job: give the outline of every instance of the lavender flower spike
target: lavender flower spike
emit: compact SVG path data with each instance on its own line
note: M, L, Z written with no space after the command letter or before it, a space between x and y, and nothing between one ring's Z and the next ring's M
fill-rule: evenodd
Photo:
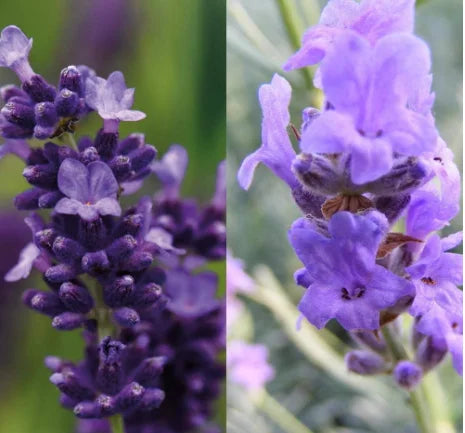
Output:
M121 207L116 199L118 188L118 184L110 168L105 163L98 161L92 162L86 167L80 162L74 159L68 158L61 165L58 174L58 185L61 192L68 197L63 198L56 204L55 209L58 213L73 215L78 215L83 219L87 221L92 221L98 218L99 215L112 215L117 216L121 215Z
M291 96L291 88L288 82L283 78L277 74L275 74L270 84L262 85L259 90L259 98L263 114L262 129L262 145L258 150L246 157L241 166L238 173L238 180L241 187L247 190L252 182L255 168L260 162L267 166L274 174L286 182L292 189L297 186L297 181L291 170L291 166L295 153L286 130L290 120L288 108Z
M18 76L22 82L28 81L34 74L34 73L29 63L28 56L32 46L32 38L28 39L22 31L17 26L11 25L1 31L0 42L0 66L12 69Z
M85 97L87 105L97 111L104 121L104 128L105 132L116 132L120 121L139 121L146 117L145 113L135 110L131 110L134 100L134 89L127 89L123 74L119 71L115 71L109 75L108 80L98 77L91 77L86 80L86 93Z

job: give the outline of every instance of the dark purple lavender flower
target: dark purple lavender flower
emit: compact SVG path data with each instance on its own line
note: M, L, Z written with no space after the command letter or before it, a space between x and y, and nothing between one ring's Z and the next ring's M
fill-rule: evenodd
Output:
M118 190L118 184L109 166L103 162L97 161L90 163L87 167L77 160L68 158L60 166L58 174L58 186L60 190L66 197L61 199L55 206L56 212L71 215L78 215L83 219L87 221L95 221L99 216L112 215L117 216L121 215L121 208L116 198Z
M146 115L139 111L131 110L134 100L134 89L127 89L123 75L119 70L109 75L108 80L98 77L92 77L87 79L86 84L86 101L89 106L98 112L104 121L104 132L116 132L120 121L136 121L144 119Z
M415 290L411 283L375 263L378 247L385 234L383 216L376 212L365 216L355 215L348 212L339 212L333 216L328 225L330 237L323 236L308 221L301 219L295 222L289 232L290 241L313 281L307 290L299 305L299 309L308 320L318 328L323 328L329 319L336 318L343 327L349 330L360 329L378 329L380 325L380 311L393 306L402 298L414 296Z
M345 362L349 371L362 375L373 375L381 373L387 371L387 365L385 359L377 354L371 352L358 350L348 352L345 356Z
M409 390L413 389L418 385L422 378L423 374L421 367L413 362L404 360L399 362L396 366L394 370L394 377L396 381L400 386Z
M365 38L373 45L382 37L392 33L406 32L413 33L414 21L414 0L363 0L359 3L353 0L330 0L322 12L319 23L307 30L302 39L302 46L287 62L284 66L284 70L290 70L314 64L319 63L332 48L334 43L338 36L349 29L356 32Z

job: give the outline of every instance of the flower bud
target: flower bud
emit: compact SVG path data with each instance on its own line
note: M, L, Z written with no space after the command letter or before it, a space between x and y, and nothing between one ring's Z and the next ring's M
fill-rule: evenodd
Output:
M76 241L62 236L58 236L54 241L52 249L55 255L61 263L62 262L72 264L80 261L85 252L84 248Z
M39 165L29 166L25 167L23 171L23 175L30 184L34 186L46 189L52 189L56 188L57 184L57 174L55 170L48 164L46 165Z
M63 312L64 311L64 307L59 298L55 293L51 292L44 292L40 291L35 293L33 297L29 299L23 295L23 299L28 306L33 309L43 314L53 317Z
M62 70L60 74L59 89L67 89L71 91L79 94L79 96L83 96L83 85L81 75L78 69L74 65L70 65Z
M137 369L134 375L135 380L139 383L146 387L148 387L156 385L159 377L161 374L166 363L166 357L153 357L151 358L146 358Z
M393 373L394 377L396 381L400 386L409 390L413 389L418 385L422 378L423 374L421 367L414 363L410 361L404 361L399 362L396 366Z
M122 360L122 355L125 348L124 344L113 340L109 337L105 337L102 341L99 348L99 355L100 361L97 374L97 383L102 391L110 395L114 395L119 392L122 386L124 375Z
M99 406L96 402L90 401L84 401L79 403L75 406L73 411L76 417L84 419L99 418L101 415L101 410Z
M386 364L384 359L380 356L374 353L366 351L357 350L348 352L345 356L345 362L349 370L355 373L362 375L372 375L381 373L386 370Z
M94 392L90 389L82 385L82 381L76 374L73 370L69 368L65 368L61 373L54 373L50 378L50 382L54 384L59 390L68 396L76 400L80 401L85 400L89 400L94 398Z
M145 388L136 382L133 382L128 385L124 387L116 397L116 406L118 411L123 412L130 410L136 407L142 399L145 392Z
M428 338L424 338L418 346L415 356L415 362L422 367L423 371L428 371L437 366L443 359L447 353L447 346L444 340L436 340L431 337L426 337Z
M120 235L128 234L135 237L137 236L144 223L144 216L139 213L131 214L124 217L119 224L115 231L117 235L122 236Z
M111 262L119 262L128 258L132 253L137 246L137 241L130 235L126 235L122 237L115 240L106 250L106 252Z
M44 127L54 127L58 120L58 118L55 106L52 102L41 102L43 103L36 104L34 109L35 115L35 120L38 125Z
M14 199L14 203L15 207L19 210L31 210L38 209L39 205L38 206L39 199L45 191L41 189L37 188L32 188L21 193L17 195Z
M100 157L98 153L96 148L92 146L86 148L86 149L82 151L80 159L83 164L87 165L92 162L100 160Z
M366 346L374 351L382 354L385 353L387 347L383 337L378 331L360 330L358 331L352 331L351 334L355 341Z
M134 285L134 279L131 275L126 275L115 279L115 280L111 285L105 286L103 291L105 303L109 306L113 308L117 307L121 307L129 303L133 296L135 288Z
M16 125L20 126L24 128L31 129L34 127L35 123L34 109L30 106L22 103L14 102L11 99L0 111L0 113L4 116L6 120Z
M84 288L70 282L64 282L60 287L59 292L59 296L66 308L75 313L79 313L86 314L93 308L94 301L88 290Z
M46 228L35 233L34 237L34 241L39 248L44 249L48 252L52 253L53 244L57 236L57 232L52 228Z
M34 132L33 134L35 138L42 140L52 137L56 130L55 126L47 127L42 126L37 124L34 128Z
M68 89L62 89L60 91L55 99L55 104L56 110L58 115L62 117L73 117L77 113L79 106L79 98L78 94Z
M133 151L129 154L132 170L136 173L140 172L140 171L148 166L155 158L157 154L156 150L153 146L149 145L145 145Z
M60 199L63 198L63 194L59 191L51 191L45 193L41 195L38 201L38 205L40 209L48 209L53 208Z
M165 393L160 389L154 388L146 389L142 399L139 404L138 409L145 411L150 411L159 407L163 401L165 397Z
M159 301L163 294L162 288L158 285L154 283L148 283L142 287L137 290L135 294L134 304L140 307L149 306Z
M136 311L131 308L126 307L122 307L114 311L113 316L116 322L121 326L125 327L129 327L133 326L138 323L139 323L140 319L139 315Z
M79 328L85 320L85 316L84 315L72 312L65 312L61 314L54 317L52 321L52 325L55 329L62 330L73 330Z
M132 173L131 162L130 157L123 155L118 155L110 161L109 165L112 170L115 177L119 182L124 181L130 178Z
M52 283L62 283L71 280L76 276L76 272L75 268L67 264L58 264L47 269L45 273L45 277L48 282Z
M137 251L132 254L130 258L123 263L124 270L131 272L137 272L142 271L149 267L153 261L153 257L150 253L142 251Z
M9 123L3 123L0 127L1 133L4 138L13 139L31 138L33 131L31 128L25 128L21 126L15 124Z
M56 91L54 87L48 84L42 76L38 75L33 75L29 81L25 81L22 85L23 90L36 102L41 102L48 101L53 102L56 95Z
M7 103L10 99L14 97L27 98L27 94L18 87L14 85L5 85L0 88L0 98L4 101L2 102Z
M92 275L99 275L104 273L108 271L111 266L107 254L103 251L98 251L94 252L87 253L82 257L81 264L84 271Z
M124 139L119 142L118 149L119 154L127 155L131 152L143 146L145 142L145 135L137 133L133 133Z
M99 409L99 413L101 417L107 417L116 413L117 411L117 406L115 398L112 397L104 394L100 394L97 398L95 402L97 405Z

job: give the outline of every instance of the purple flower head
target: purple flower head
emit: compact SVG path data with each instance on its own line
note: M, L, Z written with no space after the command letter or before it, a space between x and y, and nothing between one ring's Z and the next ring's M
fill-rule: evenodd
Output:
M437 133L430 119L407 108L407 103L413 85L428 73L430 66L430 55L426 44L414 36L407 34L396 34L387 36L379 40L373 47L363 38L352 32L347 32L335 42L334 48L322 63L321 70L323 86L327 100L332 108L324 112L307 127L303 133L301 141L301 148L304 153L330 153L351 152L351 178L354 183L359 184L374 180L387 173L392 167L394 153L410 156L417 156L433 149L436 145Z
M27 81L31 78L34 73L29 64L28 56L32 46L32 38L28 39L22 31L17 27L11 24L2 30L0 38L0 66L10 68L16 73L22 82Z
M416 295L409 312L419 319L416 328L420 333L430 336L440 341L445 341L452 355L455 368L461 373L461 353L462 327L462 292L457 286L462 284L462 275L463 269L462 255L446 252L461 243L461 237L458 233L441 240L437 235L431 236L415 263L405 270L410 274L416 287Z
M284 65L284 70L290 70L318 63L330 52L337 37L348 29L356 32L365 38L373 45L382 37L391 33L406 32L412 33L414 25L414 0L363 0L359 3L353 0L330 0L322 12L319 23L307 30L303 37L302 46Z
M395 368L393 374L396 381L400 386L409 390L413 389L418 385L421 380L423 376L423 372L421 367L415 363L409 361L403 360L398 363Z
M268 351L265 346L258 344L253 345L240 341L233 341L228 345L227 364L228 364L229 376L233 382L243 386L249 390L252 390L261 388L274 377L274 369L268 364Z
M292 188L296 187L298 183L291 169L292 162L295 157L295 153L287 133L287 129L290 119L288 108L291 97L291 88L288 82L283 78L277 74L275 74L270 84L265 84L260 87L259 92L260 104L263 112L262 129L262 143L259 149L245 158L238 172L238 180L241 187L247 190L252 182L255 168L259 163L263 163L277 176L283 180Z
M408 281L392 273L385 268L376 264L376 256L379 245L386 232L386 221L383 215L377 212L372 212L365 215L355 215L348 212L337 212L328 223L329 238L320 234L308 220L300 219L295 222L289 232L290 241L313 281L307 290L299 305L299 309L310 322L318 328L324 327L328 320L335 318L346 330L367 329L379 329L380 311L393 306L401 299L414 296L414 286Z
M167 273L167 277L165 285L165 292L170 299L166 308L180 317L193 318L207 314L220 306L220 302L215 296L218 283L218 279L217 275L211 272L204 272L194 275L192 275L182 269L178 269Z
M115 132L118 127L119 121L136 121L144 119L146 116L143 112L135 110L131 110L134 100L134 89L127 89L123 74L119 71L115 71L109 75L108 80L98 77L91 77L86 80L86 93L85 97L87 105L98 112L98 113L104 120L106 132Z
M56 212L71 215L78 215L83 219L87 221L92 221L98 218L98 216L112 215L117 216L121 215L121 208L116 198L118 190L118 184L110 168L105 163L98 161L90 163L87 167L76 159L67 158L61 165L58 174L58 186L60 190L66 197L61 199L55 206Z
M151 168L163 184L163 195L171 197L176 197L179 195L180 189L186 170L188 162L188 156L185 148L177 144L172 144L161 160L153 162Z

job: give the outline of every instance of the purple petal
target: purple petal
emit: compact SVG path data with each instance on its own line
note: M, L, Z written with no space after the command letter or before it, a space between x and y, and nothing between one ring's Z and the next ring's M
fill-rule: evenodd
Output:
M63 198L55 205L55 211L62 214L73 215L78 215L83 207L87 206L80 201L75 199Z
M463 335L459 334L448 334L447 339L446 337L449 352L451 353L453 365L458 374L463 375Z
M40 250L32 243L29 243L21 252L17 265L12 268L5 276L5 281L10 282L14 282L29 276L33 266L34 262L40 254Z
M282 179L292 188L297 185L297 181L291 169L292 162L295 156L295 152L293 148L286 130L290 120L288 108L291 96L291 88L288 82L283 78L275 74L270 84L262 85L259 90L259 98L263 113L262 130L262 143L259 149L247 157L243 162L238 173L238 180L241 187L245 189L249 188L253 178L255 167L260 163L266 165L274 174Z
M107 215L120 216L122 212L119 202L114 198L106 197L99 200L92 206L99 214L103 216Z
M146 118L146 114L140 111L136 110L121 110L116 113L116 118L121 121L138 121L143 119Z
M13 154L24 160L26 160L30 154L31 149L28 143L24 140L17 140L9 139L4 144L0 145L0 159L1 159L8 154Z
M185 250L177 248L173 246L173 237L170 233L166 231L161 228L151 228L145 237L145 241L150 242L155 244L159 247L167 252L171 252L175 254L181 254L185 253Z
M87 168L79 161L74 159L68 158L61 163L58 173L58 186L61 192L69 198L77 200L82 203L86 203L90 198L90 193L88 185L88 179L89 173Z
M151 166L152 170L158 177L165 187L171 191L177 193L184 177L188 162L188 156L185 148L177 144L173 144L168 150L160 161L154 161Z
M0 66L4 67L8 67L14 70L23 82L29 79L34 73L29 64L28 56L32 46L32 38L28 39L18 27L12 25L3 29L0 39Z
M313 283L306 291L298 306L299 311L302 313L309 322L319 329L323 328L330 319L334 318L341 302L341 294L340 290L332 289L322 286Z
M88 200L95 203L104 198L115 198L119 188L118 184L112 171L108 165L100 161L91 162L87 167L88 173L88 189L89 193Z
M348 150L354 137L358 138L358 134L354 127L353 120L349 117L331 110L323 113L316 119L305 129L301 138L300 147L304 153L339 153Z
M463 237L463 232L461 231L450 235L446 237L441 240L441 246L443 251L447 251L452 249L456 247L462 243Z
M368 302L364 302L362 298L359 300L353 300L345 302L339 305L338 311L336 312L335 317L341 325L347 330L374 330L379 328L379 312L371 306Z

